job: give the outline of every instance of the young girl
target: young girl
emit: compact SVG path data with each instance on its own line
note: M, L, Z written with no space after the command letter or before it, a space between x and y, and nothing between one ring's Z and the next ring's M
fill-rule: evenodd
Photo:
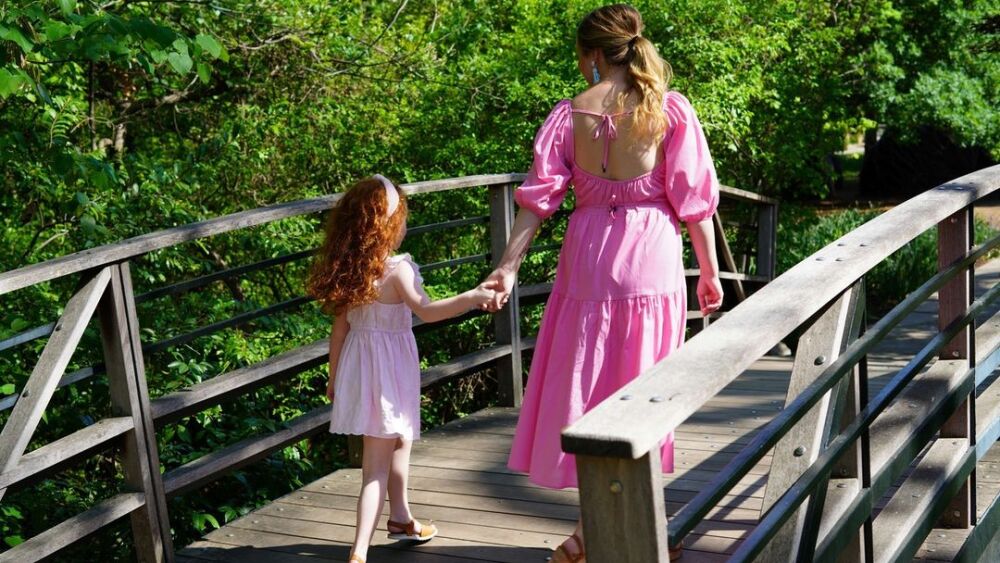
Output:
M423 289L418 267L407 254L393 255L405 236L407 208L405 195L386 178L378 175L354 184L331 211L325 241L308 281L308 292L322 302L325 310L334 314L329 357L330 372L327 395L333 403L330 433L363 435L362 486L358 501L356 531L350 561L364 563L388 491L390 506L388 539L426 541L438 534L434 525L422 525L412 517L407 498L408 467L412 442L420 436L420 377L419 360L412 328L412 312L427 323L442 320L488 304L496 292L483 285L453 297L431 302Z

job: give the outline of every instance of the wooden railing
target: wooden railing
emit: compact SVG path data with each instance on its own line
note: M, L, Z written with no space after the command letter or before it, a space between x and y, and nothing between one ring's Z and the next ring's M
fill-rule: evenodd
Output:
M340 198L340 194L270 206L152 233L0 274L0 295L72 275L81 283L56 322L26 330L0 342L1 352L48 336L44 349L25 385L15 394L0 399L0 411L12 409L0 436L0 500L7 490L24 488L97 453L114 449L124 470L124 491L0 554L0 562L22 562L43 559L129 515L137 558L143 561L171 561L173 554L167 498L188 492L324 429L330 406L323 406L286 422L276 431L237 442L160 474L157 431L165 425L327 363L328 339L323 339L150 400L146 379L146 356L252 320L298 307L310 299L300 296L154 342L143 342L136 304L186 292L306 258L314 251L306 250L216 272L138 294L134 293L131 262L146 254L200 239L329 209ZM519 406L522 392L522 353L535 343L520 335L520 302L540 302L550 293L550 284L518 287L505 308L493 317L495 342L485 348L422 371L423 388L487 367L497 369L501 405ZM484 261L496 263L506 244L514 214L513 189L524 175L503 174L405 184L408 195L487 187L490 214L409 228L410 236L488 222L491 252L425 265L426 271ZM28 452L27 448L56 388L103 376L107 378L114 415ZM757 208L759 239L754 260L758 274L740 273L723 235L719 248L729 269L724 278L734 284L765 282L774 274L776 202L744 191L725 188L723 195L730 200L748 202ZM99 320L104 362L66 374L70 360L94 314ZM425 325L416 320L415 329L422 332L443 324ZM352 442L350 456L358 459L358 442ZM486 314L475 310L457 320ZM715 220L721 234L723 222Z
M1000 395L995 384L986 391L984 382L1000 361L1000 319L994 318L975 331L972 321L1000 292L998 284L973 303L973 264L1000 245L1000 237L973 247L973 203L1000 189L1000 165L943 184L896 207L847 234L786 272L674 353L602 403L563 433L562 444L566 452L577 454L588 562L666 562L668 545L677 545L766 453L774 451L760 520L731 555L731 561L909 561L933 526L968 527L975 521L973 468L1000 434ZM792 333L800 334L786 405L713 479L667 523L658 453L658 443L779 341ZM925 231L937 228L939 272L869 328L864 326L864 276L886 258ZM936 291L939 295L938 332L877 394L867 397L867 355L899 322ZM964 561L979 560L986 550L999 551L1000 508L990 506L958 557ZM873 523L873 511L877 503L919 458L919 462Z

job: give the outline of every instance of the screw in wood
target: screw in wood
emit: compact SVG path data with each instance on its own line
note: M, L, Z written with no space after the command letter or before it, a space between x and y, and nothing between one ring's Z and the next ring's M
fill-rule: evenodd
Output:
M836 486L837 488L842 489L846 488L846 484L842 483L838 483Z
M655 403L663 402L663 400L664 400L662 396L657 395L652 397L649 400L650 402Z
M815 358L814 363L816 366L823 365L826 361L826 359L824 355L820 355Z
M612 480L609 489L612 494L620 494L623 490L623 486L621 482L617 480Z
M800 457L804 455L805 451L805 447L803 446L799 446L793 451L793 455L796 457Z
M620 400L625 401L630 400L634 397L630 394L625 394L620 397Z
M957 350L955 350L951 352L951 356L954 358L958 358L960 356L960 352Z
M953 516L956 518L959 518L961 515L961 513L957 510L953 512Z

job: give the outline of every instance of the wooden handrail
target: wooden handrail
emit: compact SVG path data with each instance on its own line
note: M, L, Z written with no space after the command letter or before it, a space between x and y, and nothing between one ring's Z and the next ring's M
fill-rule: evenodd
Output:
M275 221L326 210L338 201L343 194L337 193L314 198L267 206L142 235L125 240L78 252L37 264L27 266L0 274L0 296L25 287L112 263L130 259L153 251L195 240ZM523 180L525 174L472 175L460 178L427 181L401 185L407 194L423 194L469 187L501 185Z
M567 453L635 459L647 454L666 436L789 333L804 323L889 255L948 217L1000 188L1000 164L967 175L937 187L899 205L828 245L774 280L675 352L612 395L563 432L562 445Z

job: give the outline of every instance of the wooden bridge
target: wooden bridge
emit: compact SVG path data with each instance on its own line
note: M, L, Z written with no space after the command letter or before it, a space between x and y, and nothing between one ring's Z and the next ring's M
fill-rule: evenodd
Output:
M500 382L499 405L428 432L412 453L411 501L418 517L437 521L443 535L418 548L376 539L371 561L543 561L583 514L589 561L666 562L667 545L684 540L686 561L799 561L1000 560L1000 510L993 509L1000 486L1000 454L992 447L1000 434L1000 394L991 376L1000 360L1000 318L993 317L1000 268L989 262L974 278L972 268L1000 244L1000 237L974 246L972 212L975 202L1000 188L1000 165L955 180L900 205L821 250L773 281L777 207L771 200L730 188L724 194L735 215L752 218L754 237L715 217L731 307L716 321L692 315L690 342L563 432L563 449L578 455L581 491L542 490L504 467L522 390L522 355L533 347L533 338L521 334L521 307L545 300L550 284L523 285L493 321L494 339L482 349L424 370L425 388L484 369L494 369ZM155 233L0 274L0 295L60 279L79 280L59 320L0 341L0 351L49 337L27 383L0 403L9 412L0 439L0 493L25 488L99 451L115 450L125 474L120 493L0 554L0 561L59 560L61 550L128 516L137 559L144 561L346 561L352 535L359 470L339 470L211 533L188 547L173 546L168 501L326 428L327 406L282 423L275 431L241 441L160 474L157 430L168 424L323 364L328 354L325 339L151 400L146 388L144 355L306 303L298 297L154 343L143 340L136 304L308 257L308 249L134 294L131 260L187 242L326 210L340 197L335 195L249 211ZM932 228L938 231L940 272L874 323L867 320L864 276L898 249ZM488 222L490 252L431 265L442 268L499 258L513 218L512 192L519 176L497 174L405 185L413 196L449 190L482 190L491 214L410 228L410 236ZM29 443L55 389L94 377L107 378L114 415L28 452ZM99 320L104 362L66 374L70 358L93 316ZM670 430L677 434L676 473L663 476L651 451ZM793 359L765 356L783 340L797 348Z

